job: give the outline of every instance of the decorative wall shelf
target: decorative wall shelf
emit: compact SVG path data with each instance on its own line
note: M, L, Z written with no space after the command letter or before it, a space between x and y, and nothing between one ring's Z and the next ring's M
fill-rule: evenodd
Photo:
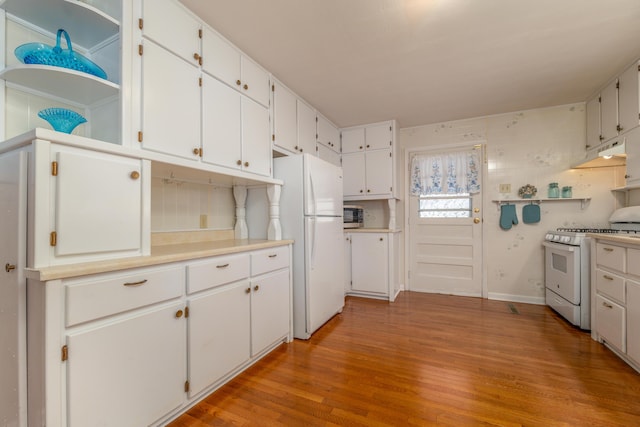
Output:
M509 204L524 203L534 203L539 204L549 202L562 202L579 201L581 204L581 209L584 209L591 199L589 196L585 198L531 198L527 199L523 198L519 199L493 199L492 202L496 203L499 210L501 205Z

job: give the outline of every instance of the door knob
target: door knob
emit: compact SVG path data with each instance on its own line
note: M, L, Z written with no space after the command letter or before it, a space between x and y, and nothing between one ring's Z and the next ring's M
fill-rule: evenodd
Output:
M476 224L480 223L480 219L478 218L474 218L474 223Z
M476 207L473 211L475 212L473 213L477 213L481 210L480 209Z
M5 263L5 270L6 272L10 272L16 268L16 265L11 264L7 263L6 265Z

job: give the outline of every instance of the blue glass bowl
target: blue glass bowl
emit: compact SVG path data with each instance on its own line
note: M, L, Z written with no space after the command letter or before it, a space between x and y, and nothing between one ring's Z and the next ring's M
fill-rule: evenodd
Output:
M87 121L82 115L70 110L62 108L48 108L38 112L38 116L48 122L52 126L54 130L70 134L78 125L87 122Z

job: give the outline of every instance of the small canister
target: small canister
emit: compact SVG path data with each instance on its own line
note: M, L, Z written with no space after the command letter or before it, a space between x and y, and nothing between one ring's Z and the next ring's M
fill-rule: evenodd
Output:
M572 198L572 187L570 186L564 186L562 189L562 198Z
M549 182L548 193L548 198L558 198L560 197L560 193L558 185L558 183L554 182L550 183Z

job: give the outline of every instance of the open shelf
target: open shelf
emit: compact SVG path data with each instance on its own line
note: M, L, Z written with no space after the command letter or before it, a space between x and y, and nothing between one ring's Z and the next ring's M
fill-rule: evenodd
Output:
M119 94L120 86L107 80L89 74L66 68L42 65L24 65L8 67L0 72L0 78L18 85L30 88L34 90L61 98L87 106Z
M581 198L532 198L510 199L494 199L491 201L497 204L498 208L504 204L527 203L534 203L539 204L549 202L564 202L577 201L581 202L581 209L584 209L587 204L591 199L590 197L585 197Z

